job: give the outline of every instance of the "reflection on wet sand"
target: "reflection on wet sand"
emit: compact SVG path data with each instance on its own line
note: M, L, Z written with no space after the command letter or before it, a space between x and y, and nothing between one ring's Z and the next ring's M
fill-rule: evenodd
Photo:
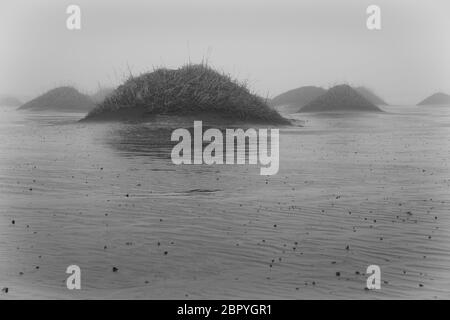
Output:
M138 123L118 124L116 128L110 131L105 138L105 143L113 149L119 151L119 155L126 157L142 156L171 160L171 153L174 146L179 143L179 140L171 141L171 136L174 131L179 128L188 129L193 141L194 137L194 128L193 123L184 119L180 121L173 119L163 122L159 119L142 123ZM257 156L257 150L250 149L248 136L245 141L245 146L239 145L237 139L235 139L233 149L235 162L239 156L243 156L247 164L251 154ZM213 122L202 126L202 133L211 128L218 129L221 133L223 137L226 137L226 128L236 129L236 125L232 126ZM202 150L210 144L211 140L202 140ZM193 160L194 154L194 144L191 142L191 155ZM241 126L243 130L252 129L250 125ZM223 151L223 162L226 162L226 155ZM268 146L270 152L270 138ZM226 142L222 139L224 147ZM244 153L240 154L241 150Z

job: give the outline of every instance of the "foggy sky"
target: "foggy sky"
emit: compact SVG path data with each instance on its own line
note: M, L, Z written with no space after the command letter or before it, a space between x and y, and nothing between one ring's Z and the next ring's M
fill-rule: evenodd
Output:
M247 80L253 90L264 96L273 96L287 90L306 85L329 86L340 83L366 86L374 90L387 101L396 104L414 104L436 91L450 92L450 0L417 1L411 0L340 0L293 0L150 0L146 1L60 0L2 0L0 14L0 93L12 93L28 99L58 85L73 85L85 92L93 92L99 85L110 86L120 84L128 74L128 65L134 75L150 70L155 66L177 67L189 61L198 62L207 57L212 66L229 73L241 80ZM66 7L71 4L80 5L82 12L82 29L78 31L66 30ZM371 3L381 6L382 31L369 31L366 27L366 9Z

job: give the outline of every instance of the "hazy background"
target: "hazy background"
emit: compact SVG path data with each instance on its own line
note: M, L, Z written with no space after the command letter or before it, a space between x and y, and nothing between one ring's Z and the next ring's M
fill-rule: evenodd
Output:
M252 89L260 94L272 96L289 89L305 85L327 86L342 82L358 85L367 85L391 103L415 103L436 91L450 92L450 0L420 1L403 0L305 1L273 0L219 0L107 1L100 0L44 1L2 0L0 11L0 93L11 93L27 99L58 85L74 85L84 92L94 91L98 86L118 85L128 73L127 63L134 74L159 66L176 67L188 61L198 62L207 57L212 65L250 83ZM80 5L82 12L82 29L77 31L66 30L66 7L71 4ZM381 6L382 31L369 31L366 27L366 9L371 3Z

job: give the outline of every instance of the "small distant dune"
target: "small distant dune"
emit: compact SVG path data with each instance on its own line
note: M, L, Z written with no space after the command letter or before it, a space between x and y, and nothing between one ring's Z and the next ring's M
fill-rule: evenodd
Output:
M203 120L209 117L231 121L241 121L253 123L289 124L290 122L268 106L264 99L250 92L245 85L233 79L228 75L218 72L204 64L189 64L177 69L160 68L136 77L131 77L87 115L83 121L142 121L148 118L160 115L181 117L182 116L194 116L199 120Z
M331 112L348 111L371 112L381 112L382 110L365 98L357 91L348 85L342 84L344 85L338 85L331 88L324 94L306 105L300 109L300 112Z
M296 113L302 108L326 93L328 91L320 87L312 86L305 86L291 90L290 90L275 97L270 101L270 105L276 110L283 113ZM368 88L362 86L354 88L361 96L374 105L388 105L385 101Z
M0 96L0 106L12 106L17 107L23 104L22 103L17 97L6 95L4 96Z
M95 107L94 101L88 96L79 92L76 88L65 86L67 87L59 87L51 90L24 104L19 108L20 110L41 111L75 112L87 112L91 110Z
M312 86L305 86L290 90L279 95L270 100L269 104L275 109L281 112L292 113L297 112L300 108L322 95L327 91L323 88Z
M375 105L389 105L384 100L377 95L371 90L365 87L361 86L355 88L356 91L370 102L374 104Z
M434 93L434 94L428 97L416 105L419 105L417 106L430 105L443 105L450 104L450 95L440 92L436 93Z

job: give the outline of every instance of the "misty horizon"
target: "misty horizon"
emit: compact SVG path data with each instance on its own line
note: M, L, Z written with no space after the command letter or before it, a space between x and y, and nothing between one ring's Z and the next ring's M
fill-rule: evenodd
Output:
M446 1L437 1L434 6L425 3L405 1L375 1L382 11L382 30L368 31L365 24L368 1L335 3L331 1L314 1L298 3L294 1L255 1L218 3L200 0L187 3L180 1L154 1L147 3L132 1L125 8L120 1L91 3L85 0L76 2L82 9L82 30L72 31L65 29L66 7L72 2L64 1L41 1L31 6L29 1L8 1L0 14L1 58L0 93L14 95L26 101L58 86L73 86L84 93L93 93L100 87L117 87L128 77L130 72L134 75L150 71L155 67L177 68L189 62L196 63L207 60L210 65L241 81L246 81L254 92L264 97L272 97L289 90L304 86L330 87L341 83L368 88L391 104L415 104L436 92L450 93L450 64L448 57L450 46L446 40L450 35L450 23L445 13L450 6Z

